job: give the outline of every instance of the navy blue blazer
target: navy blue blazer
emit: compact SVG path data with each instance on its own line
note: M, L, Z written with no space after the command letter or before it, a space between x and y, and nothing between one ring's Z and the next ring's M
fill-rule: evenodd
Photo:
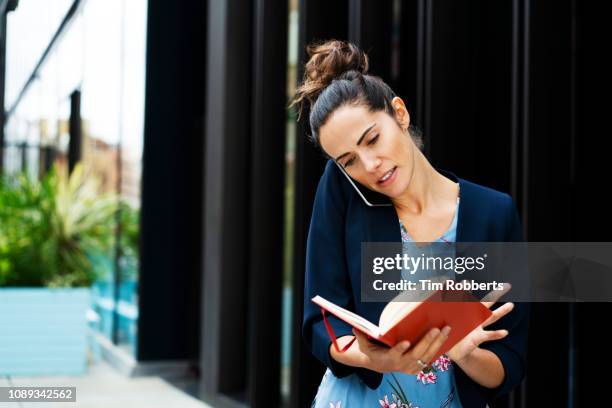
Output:
M313 296L319 295L366 318L376 324L384 306L385 302L360 302L357 297L360 292L361 242L401 242L401 234L397 214L393 206L370 207L365 204L334 163L328 160L325 170L318 184L307 241L307 245L302 335L311 352L339 378L355 373L372 390L380 385L383 375L371 370L345 365L331 358L329 351L331 341L324 325L320 308L310 300ZM436 169L454 182L460 182L460 198L456 242L503 242L524 241L521 224L515 204L509 195L462 179L450 172ZM460 400L465 407L483 407L493 399L510 391L521 383L526 371L529 304L517 302L511 312L485 329L506 329L510 332L504 339L482 343L480 347L491 351L499 357L505 370L503 383L494 389L484 387L475 382L463 372L459 366L455 364L455 376ZM337 337L352 335L352 327L330 314L328 319ZM495 309L504 303L498 301L491 309Z

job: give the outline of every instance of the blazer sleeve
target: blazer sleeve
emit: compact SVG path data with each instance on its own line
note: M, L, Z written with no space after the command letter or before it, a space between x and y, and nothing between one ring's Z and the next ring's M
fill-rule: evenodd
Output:
M515 307L510 313L485 328L487 330L508 329L508 335L500 340L483 343L480 348L489 350L498 356L504 368L505 375L502 383L495 389L485 389L489 400L508 393L520 384L525 376L527 365L527 352L530 306L529 302L515 302ZM506 242L524 242L524 235L516 206L512 198L506 194L505 212L506 216ZM501 306L506 302L498 302L491 307L492 311Z
M338 175L328 163L317 187L307 241L306 254L303 321L302 326L302 336L310 351L339 378L344 377L354 372L357 368L340 363L332 358L329 351L331 340L323 321L320 307L311 301L312 297L319 295L349 310L354 310L352 290L346 262L344 235L347 202L347 198L343 193ZM337 338L346 335L352 335L352 327L346 323L332 315L326 314Z

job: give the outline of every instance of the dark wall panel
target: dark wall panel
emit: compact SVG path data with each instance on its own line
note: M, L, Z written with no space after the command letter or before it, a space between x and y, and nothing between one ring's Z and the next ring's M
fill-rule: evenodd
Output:
M203 20L205 11L202 3L190 2L184 4L150 1L148 6L145 120L142 184L141 243L141 265L139 280L138 361L197 359L199 352L199 274L201 230L202 140L203 112L204 27Z
M567 195L571 188L572 110L572 13L570 1L529 1L529 68L527 172L529 182L524 186L528 238L532 241L571 241L571 230L565 222L559 221L571 219L571 197ZM550 363L550 375L542 376L536 357L532 358L528 367L527 401L531 404L561 406L570 400L568 381L570 370L569 361L570 333L575 330L570 321L570 304L533 304L530 339L530 352L532 356L550 355L556 357ZM542 389L557 391L543 394Z
M498 2L478 1L463 2L445 1L435 1L432 6L431 63L430 71L426 73L431 81L431 92L424 95L429 112L425 112L429 119L424 125L424 132L430 142L430 159L434 165L451 170L461 177L504 191L509 192L511 179L510 153L511 139L510 112L512 81L511 71L512 41L512 23L511 2L507 0Z
M208 5L206 63L206 124L203 132L205 161L203 168L204 184L202 270L203 284L201 362L203 392L227 396L245 402L248 398L249 349L248 344L248 317L249 303L257 300L249 298L248 286L249 270L250 204L250 179L252 124L252 55L253 11L252 4L243 7L243 3L236 0L210 1Z
M283 269L284 182L285 158L286 97L287 29L287 2L279 4L273 0L259 0L255 2L253 88L252 139L250 179L251 187L250 226L252 232L249 257L250 315L249 349L250 353L249 382L249 402L252 407L280 406L281 321Z
M612 35L612 26L602 3L574 0L572 4L574 17L575 69L575 95L574 99L575 113L574 170L573 189L567 194L573 197L573 214L568 223L574 234L574 240L610 242L611 221L608 214L610 210L608 189L610 185L607 168L612 150L612 140L609 135L609 106L608 97L612 90L612 62L603 56ZM573 350L575 358L575 402L577 407L599 405L606 399L601 390L607 390L612 376L605 370L594 371L597 357L601 355L596 346L602 316L611 316L612 310L611 303L575 304L575 346ZM560 116L556 121L567 122L566 118Z

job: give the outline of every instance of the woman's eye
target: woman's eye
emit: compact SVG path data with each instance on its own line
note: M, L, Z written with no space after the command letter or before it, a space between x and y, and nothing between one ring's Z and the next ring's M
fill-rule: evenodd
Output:
M349 166L353 163L354 159L354 157L350 159L345 162L344 166L345 168Z
M379 136L378 133L376 136L371 139L368 143L368 145L370 145L375 144Z

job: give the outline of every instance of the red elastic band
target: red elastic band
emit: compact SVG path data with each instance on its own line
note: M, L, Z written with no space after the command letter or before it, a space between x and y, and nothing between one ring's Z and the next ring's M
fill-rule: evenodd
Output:
M341 353L345 352L352 344L356 339L356 337L355 337L341 349L339 347L337 343L336 337L332 328L325 314L325 309L321 308L321 310L323 317L324 322L329 335L336 350Z

